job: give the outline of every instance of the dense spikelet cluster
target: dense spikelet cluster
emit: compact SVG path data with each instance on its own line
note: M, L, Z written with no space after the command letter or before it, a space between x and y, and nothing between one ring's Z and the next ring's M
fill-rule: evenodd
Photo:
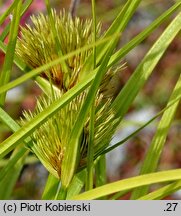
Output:
M69 143L69 140L72 129L85 98L87 94L82 93L54 115L50 118L35 131L31 136L33 141L33 145L28 147L32 148L31 149L37 156L44 165L52 174L58 178L60 178L61 172L61 163L64 155L66 151L66 147ZM114 114L110 107L110 100L103 104L102 101L102 95L99 95L95 103L96 110L95 119L95 123L94 146L95 154L104 149L108 144L112 136L112 132L114 131L114 120L116 124L116 120L114 118ZM29 111L24 111L24 119L21 120L23 124L30 120L47 108L54 101L61 97L61 95L56 95L56 98L50 97L44 95L38 99L36 108L33 113ZM88 117L82 132L80 139L81 144L80 149L80 156L79 169L86 166L87 158L87 152L89 133L89 117Z
M31 136L34 144L30 147L44 165L52 174L58 178L61 178L61 164L67 149L71 132L86 96L88 90L85 90L68 104L50 118L35 131ZM29 67L34 68L38 67L55 59L58 57L55 40L51 30L51 25L48 17L41 14L37 17L33 16L32 19L33 26L28 25L24 28L22 28L21 35L18 41L16 51L17 55L23 59L23 60ZM71 88L79 82L80 72L86 60L93 51L89 49L69 58L65 63L68 67L69 75L60 64L51 68L49 71L45 71L42 76L58 87L58 91L56 91L51 95L43 95L37 100L37 104L34 113L27 111L23 113L25 118L21 121L23 125L30 120L47 108L56 100L61 99L62 94L66 93ZM113 134L117 120L115 119L114 112L111 108L112 94L108 93L107 88L116 70L109 70L102 82L95 101L95 121L94 125L95 129L94 138L94 149L95 155L106 147L109 143ZM91 43L92 39L92 23L90 20L82 21L78 18L73 19L70 14L62 12L58 16L54 10L52 14L63 55L82 47L87 44ZM86 166L87 158L87 149L89 137L89 116L88 116L81 134L80 141L80 156L78 168ZM96 31L100 32L100 25Z
M33 26L27 24L26 27L21 29L21 37L18 41L16 51L17 55L24 60L27 65L31 68L35 68L43 65L49 62L58 58L56 39L54 35L53 35L51 23L49 17L42 14L37 15L39 16L32 16L31 18ZM80 48L87 44L90 44L92 40L92 20L87 20L83 21L78 18L72 19L71 15L64 11L57 15L55 11L52 11L53 18L56 31L57 31L58 41L61 47L61 50L63 55ZM87 57L90 53L92 49L88 49L71 57L65 62L68 68L69 74L65 73L65 72L60 64L52 67L50 71L46 71L43 75L47 77L52 79L55 84L64 92L74 86L77 82L79 78L79 73ZM100 30L100 25L98 25L97 32L101 31Z

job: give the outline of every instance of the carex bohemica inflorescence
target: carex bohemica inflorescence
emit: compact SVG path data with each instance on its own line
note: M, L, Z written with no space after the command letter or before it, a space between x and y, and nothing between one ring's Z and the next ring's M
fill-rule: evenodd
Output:
M57 39L60 46L62 55L68 54L70 52L92 43L93 34L92 31L92 20L82 20L78 18L72 18L70 14L63 11L59 15L54 11L52 11L52 20L48 16L41 14L36 17L34 16L31 17L32 22L32 26L27 25L21 29L21 35L17 42L16 53L30 68L36 68L54 60L59 57L57 49ZM50 118L35 131L31 136L33 143L34 144L30 147L51 174L60 179L61 177L61 169L62 161L67 152L67 147L72 129L87 94L88 89L86 89L69 103ZM92 53L92 48L77 54L67 59L63 64L59 64L42 73L41 77L49 81L56 88L52 88L52 95L43 94L38 100L34 112L24 111L24 118L21 123L24 124L51 105L51 103L58 99L61 99L61 96L71 89L73 86L78 85L81 78L81 71L86 60ZM117 121L115 117L114 112L111 108L111 103L113 95L107 88L117 70L118 69L110 69L106 74L101 84L95 100L95 118L94 125L95 129L94 134L94 152L95 156L108 145L115 130L115 126ZM80 169L86 166L87 158L87 150L89 139L89 125L90 117L88 116L82 129L82 133L79 139L80 141L79 161L75 172ZM53 34L52 21L56 30L56 36ZM97 27L97 35L100 35L100 24ZM92 69L86 72L89 73Z

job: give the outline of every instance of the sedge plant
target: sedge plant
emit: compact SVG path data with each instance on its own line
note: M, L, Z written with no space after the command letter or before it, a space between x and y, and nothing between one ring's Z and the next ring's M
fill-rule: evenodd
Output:
M118 193L119 197L128 191L132 191L131 199L159 199L181 188L181 169L158 172L157 169L161 153L168 133L180 100L181 95L180 88L181 82L179 78L165 108L159 112L156 116L128 137L109 148L109 144L118 126L151 74L168 47L181 29L181 15L179 11L181 2L177 2L134 38L117 50L117 44L130 20L140 4L142 0L128 1L122 6L120 11L108 29L102 34L101 24L96 22L96 3L92 0L92 19L82 20L64 10L57 12L51 8L49 1L45 1L47 14L40 13L31 17L31 23L20 29L20 36L18 36L18 28L21 17L33 1L15 1L10 7L0 18L0 23L4 22L5 18L12 12L13 14L10 28L6 28L0 37L0 48L5 54L5 59L0 78L0 117L2 124L7 125L14 133L0 144L0 159L8 158L4 166L0 171L0 188L8 188L8 191L0 191L0 199L9 199L25 162L29 155L33 153L49 172L42 199L94 199L103 198L114 193ZM105 154L122 144L149 124L160 115L162 116L157 128L155 135L142 164L140 175L130 178L107 184L106 181ZM42 95L37 98L37 103L34 111L24 111L21 119L16 123L4 109L7 91L23 83L29 79L33 79L42 89ZM118 95L115 95L115 87L114 83L117 73L124 69L123 62L124 57L147 37L173 13L175 13L175 17L153 45L139 64ZM10 81L13 63L17 65L24 74L15 80ZM149 194L149 186L154 183L170 182L165 187ZM9 41L7 45L3 42L5 38L9 31ZM97 182L94 187L94 176Z

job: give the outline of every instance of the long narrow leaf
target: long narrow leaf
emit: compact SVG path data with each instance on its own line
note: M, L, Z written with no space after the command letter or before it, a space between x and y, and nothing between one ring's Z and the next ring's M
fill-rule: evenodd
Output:
M8 161L8 163L1 169L0 176L0 182L7 174L10 175L8 174L14 175L14 172L13 172L15 164L17 164L17 162L28 153L28 149L27 149L23 147L19 148L18 148L14 150L14 153ZM10 176L9 175L9 180L13 179ZM1 189L2 187L0 183Z
M131 1L133 0L128 0L127 2L116 18L113 22L109 29L106 32L103 38L106 37L107 37L115 33L115 32L120 33L122 33L130 20L132 16L136 10L139 5L141 1L142 0L137 0ZM98 62L100 61L105 54L107 49L109 48L109 44L107 47L105 46L100 45L97 50L97 56ZM116 47L118 40L115 40L115 47Z
M105 33L102 39L109 37L114 34L117 33L121 34L124 30L130 20L131 17L135 11L141 1L142 0L138 0L132 1L133 0L128 0L112 24L109 28ZM104 56L107 51L110 47L109 42L108 44L103 46L103 45L100 44L97 48L96 55L96 60L97 64L100 64L101 60ZM93 56L91 55L85 63L85 64L81 72L81 77L83 80L90 68L92 68L92 60ZM114 47L116 47L118 40L115 40L114 43Z
M112 107L117 111L117 115L121 118L122 118L129 108L131 103L132 103L138 93L148 79L158 62L168 47L180 30L181 28L181 13L179 13L163 33L152 47L145 57L138 66L135 71L121 91L113 103Z
M67 194L67 199L69 199L74 196L78 195L81 191L85 183L86 171L85 169L75 175L69 187Z
M118 34L115 34L111 36L113 37L104 38L106 39L97 40L96 43L93 43L89 45L87 45L81 48L71 52L70 53L65 55L62 57L58 58L54 60L49 63L45 64L44 65L30 71L26 74L7 84L3 86L0 86L0 94L17 86L29 79L34 77L35 76L39 75L41 72L45 71L54 66L71 57L79 53L89 49L102 43L104 43L110 40L111 39L113 40L119 36ZM4 52L5 48L2 42L0 40L0 47L4 49L2 49ZM24 67L25 65L23 64L20 66Z
M10 25L11 24L7 24L0 36L0 41L4 41L4 40L8 34L9 33ZM28 0L24 2L21 10L21 16L25 13L31 4L33 0Z
M0 26L2 24L7 17L13 10L17 5L19 0L15 0L8 8L0 17Z
M59 188L60 181L55 177L51 174L49 174L48 179L47 179L45 187L43 192L42 199L45 200L52 200L55 198L55 194L57 193L58 186Z
M25 157L28 153L30 151L24 147L17 148L19 147L17 147L12 154L7 164L1 169L0 176L0 188L2 188L2 190L0 190L0 198L3 199L9 199L9 197L19 176L21 169L22 169ZM1 121L5 123L12 131L17 131L20 127L1 107L0 109L0 117ZM29 141L28 139L27 143ZM8 190L5 189L9 188L8 189ZM4 188L5 190L5 191L3 190Z
M178 2L169 9L164 13L149 26L146 29L124 46L111 57L109 62L108 67L110 67L114 64L121 60L128 52L141 42L167 18L171 15L180 7L181 3ZM29 76L24 76L1 88L0 86L0 93L2 93L14 87L35 76L42 72L42 71L47 69L50 67L55 66L53 65L60 63L58 62L60 61L56 62L46 68L46 67L41 68L40 71L35 72L35 75L32 71L32 75L30 71L28 75ZM27 66L19 59L16 56L15 58L15 64L22 70L28 72L29 70ZM6 53L6 48L4 44L0 40L0 47L2 51ZM78 53L72 53L72 55L70 56L65 57L65 59L77 54ZM103 39L106 41L110 39L111 38L106 38L108 39ZM99 43L97 42L96 44L98 45Z
M154 21L139 34L126 44L119 50L114 54L111 57L110 61L108 65L111 66L118 62L121 58L122 58L131 50L137 45L139 44L147 37L163 22L177 10L180 8L181 4L181 2L179 2L175 4L170 8Z
M153 172L157 169L159 158L160 160L161 153L162 153L166 138L170 127L176 111L179 104L179 99L177 103L173 104L170 108L165 111L159 123L157 130L149 148L144 161L141 168L140 174L143 174ZM175 100L179 98L181 95L181 75L172 93L168 103L168 106ZM148 191L149 188L146 186L144 187L135 189L132 195L132 199L136 199L141 196L145 195Z
M77 85L75 86L66 93L58 100L53 103L49 107L39 114L29 122L12 135L5 140L5 141L1 143L0 148L0 158L4 157L7 154L19 144L27 137L40 125L45 122L45 121L59 110L74 98L81 92L85 89L87 88L94 76L94 73L92 73L88 75L86 79Z
M27 156L28 152L29 151L24 151L23 153L21 150L21 156L17 162L16 160L16 162L7 173L1 180L0 183L0 189L1 187L0 194L0 199L3 200L1 199L5 200L10 199L10 196L14 187L16 183L20 173L23 167L25 158ZM17 154L15 153L20 150L19 149L15 149L17 150L12 153L14 153L13 156Z
M5 61L4 62L2 71L0 75L0 86L4 85L9 82L11 70L12 69L14 54L15 48L17 36L18 35L18 31L20 19L20 12L22 4L22 0L19 0L17 6L15 9L13 15L13 17L10 30L9 42L7 48L7 52L5 57ZM6 94L7 93L4 93L0 95L0 105L3 105L5 100Z
M90 108L94 100L100 84L104 75L106 72L108 60L114 48L114 43L111 42L113 46L110 49L106 54L103 60L102 59L102 63L98 69L97 73L90 88L86 98L81 109L73 128L70 137L69 145L67 146L66 153L63 159L62 164L62 168L61 175L62 185L66 188L67 188L71 181L73 176L76 169L77 161L78 160L80 151L79 150L80 144L79 140L82 132L85 121L86 118L90 110Z
M87 155L88 155L87 162L87 174L86 187L85 185L86 190L92 189L93 188L94 164L93 159L94 161L94 129L95 113L95 109L94 102L93 102L91 107L90 114L89 132L88 152ZM97 30L96 17L96 7L95 0L92 0L92 10L93 28L93 39L92 39L94 43L95 43L97 39L96 28ZM96 47L94 47L93 50L93 69L97 68L96 67Z
M168 109L176 103L178 103L181 98L181 95L177 95L179 96L168 105L154 116L144 124L132 133L122 140L116 143L112 146L108 147L108 148L103 150L99 152L98 153L96 156L97 157L101 155L105 154L111 151L119 146L123 144L127 141L132 137L139 133L141 130L150 124L157 118L162 114Z
M170 184L168 184L168 185L161 188L146 195L138 198L138 200L160 200L166 197L167 196L172 194L177 191L181 189L181 180L174 182Z
M164 171L148 174L138 176L122 180L112 183L110 183L100 187L94 189L83 193L78 195L71 198L73 200L89 200L96 199L103 196L115 193L115 192L122 191L130 190L140 186L154 184L154 183L158 183L170 181L173 181L181 179L181 169L176 169L174 170L168 171Z

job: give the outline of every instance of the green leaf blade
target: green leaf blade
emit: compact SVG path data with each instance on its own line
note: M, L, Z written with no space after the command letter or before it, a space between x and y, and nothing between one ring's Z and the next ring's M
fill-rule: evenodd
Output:
M149 185L151 184L164 182L173 181L181 179L181 169L174 169L176 170L164 171L148 174L142 175L126 179L111 183L105 185L94 189L83 193L78 195L71 198L73 200L88 200L97 199L100 197L107 195L112 194L116 192L121 191L131 190L137 187L145 185Z

